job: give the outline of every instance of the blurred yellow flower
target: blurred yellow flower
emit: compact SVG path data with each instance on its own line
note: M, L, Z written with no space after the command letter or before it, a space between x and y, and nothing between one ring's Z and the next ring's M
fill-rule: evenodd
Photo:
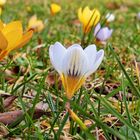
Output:
M7 0L0 0L0 6L1 6L5 5L6 1Z
M0 22L0 60L1 60L7 55L8 55L9 52L13 50L21 47L25 45L31 38L33 34L33 31L31 30L27 32L24 35L22 25L20 21L15 21L11 22L6 25L1 21Z
M0 16L2 13L3 9L2 9L6 2L6 0L0 0Z
M33 15L29 20L28 26L28 30L32 29L36 32L41 32L44 28L44 24L42 20L38 20L36 15Z
M60 5L56 4L57 3L52 3L50 7L51 13L53 15L54 15L60 11L61 9Z
M96 9L90 10L88 6L87 7L83 8L85 9L79 8L78 12L78 16L80 21L83 25L83 29L84 33L88 33L91 29L92 26L97 26L95 25L99 22L100 18L100 12Z

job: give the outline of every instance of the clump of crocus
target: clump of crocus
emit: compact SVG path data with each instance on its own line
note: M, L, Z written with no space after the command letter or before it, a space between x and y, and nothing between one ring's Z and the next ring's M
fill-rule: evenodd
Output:
M90 32L90 31L93 26L97 26L95 25L99 22L100 18L100 12L96 9L90 10L88 6L87 7L83 8L85 9L79 8L78 12L78 16L80 21L83 25L83 32L86 33Z
M36 15L34 15L29 19L28 26L28 30L32 29L34 32L41 32L44 28L44 24L42 20L38 20Z
M85 81L88 76L95 72L101 63L104 55L104 51L102 50L97 51L95 45L90 45L86 48L83 51L83 49L79 44L75 44L71 46L67 49L61 44L58 42L54 43L56 44L50 46L49 51L50 59L52 64L57 71L60 75L64 88L66 92L66 97L69 99L71 99L76 91L80 88Z
M102 44L106 44L107 39L109 39L111 37L113 30L108 28L109 27L101 27L101 25L102 24L98 23L95 28L94 33L94 37L95 37L97 42Z
M115 15L110 13L108 13L105 18L106 18L106 22L109 23L114 21L115 19Z
M52 3L50 6L50 10L52 15L54 15L59 12L60 12L61 8L61 6L55 3Z
M21 47L25 45L31 38L33 34L33 31L31 30L25 33L23 33L23 30L22 25L20 21L15 21L11 22L6 25L7 24L2 23L2 21L0 21L0 60L1 60L7 55L8 55L9 52L13 50Z

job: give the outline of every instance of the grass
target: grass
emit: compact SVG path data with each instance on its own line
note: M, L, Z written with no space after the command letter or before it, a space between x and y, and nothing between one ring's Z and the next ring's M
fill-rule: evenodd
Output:
M16 51L11 52L9 56L0 62L0 87L1 93L8 93L18 97L12 104L10 108L4 108L4 98L0 95L0 108L1 112L6 112L19 109L23 111L23 115L16 121L7 126L0 123L0 134L3 139L13 138L45 140L52 139L74 139L78 140L91 139L101 139L113 140L117 139L124 140L139 140L140 134L140 111L139 107L140 101L140 87L134 63L135 60L139 66L140 56L140 22L136 20L135 16L140 10L138 0L132 1L125 1L118 0L114 1L119 7L113 7L114 3L107 0L103 1L99 0L91 1L78 1L71 0L67 1L63 0L61 2L62 9L60 13L56 14L54 17L50 16L49 5L51 1L39 0L41 1L26 1L20 0L16 1L8 1L0 18L6 23L15 20L20 19L26 29L29 18L35 14L45 22L45 29L40 33L35 33L31 41L24 47ZM105 51L105 56L103 62L97 72L88 79L84 85L75 95L71 103L71 108L80 118L88 128L88 131L81 130L78 124L71 119L65 109L66 101L63 88L57 72L53 69L49 59L48 50L50 45L58 41L67 46L69 46L74 43L81 43L82 33L82 28L77 20L77 10L80 6L84 7L85 5L98 8L102 14L102 20L108 12L113 12L116 16L116 20L109 25L113 28L113 35L106 45L107 46L97 45L97 49L103 48ZM41 102L42 100L44 105L46 105L44 114L38 119L34 119L33 117L37 103ZM89 39L88 44L94 43L92 39ZM39 44L44 44L44 46L37 48Z

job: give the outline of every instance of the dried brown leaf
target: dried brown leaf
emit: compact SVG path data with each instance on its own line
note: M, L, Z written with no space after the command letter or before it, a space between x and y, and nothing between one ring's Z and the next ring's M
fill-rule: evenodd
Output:
M3 102L4 108L9 108L17 97L18 96L9 96L11 97L7 97Z
M0 122L6 125L8 125L14 122L14 120L15 122L17 118L23 115L23 111L19 110L14 111L8 112L0 113Z

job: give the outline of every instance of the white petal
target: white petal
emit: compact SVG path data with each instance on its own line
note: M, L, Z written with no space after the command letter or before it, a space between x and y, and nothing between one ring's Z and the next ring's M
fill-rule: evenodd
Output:
M97 50L96 51L96 47L93 43L93 45L90 45L84 49L85 54L86 53L89 63L89 65L90 65L95 62Z
M66 52L66 49L61 43L57 42L55 44L50 46L49 51L50 59L52 64L59 74L63 73L62 72L62 64L63 58Z
M94 63L92 63L90 68L87 74L86 75L87 77L91 74L95 72L98 68L102 61L104 56L104 52L105 51L101 50L99 51L98 51L96 55L96 59Z
M76 44L74 45L73 45L70 47L68 49L64 57L63 64L63 71L65 75L76 76L83 76L88 70L88 62L87 57L85 53L81 47L79 46L81 45Z
M101 41L106 41L111 35L113 30L111 30L107 27L103 27L105 28L100 29L100 31L98 32L96 37Z
M75 48L79 48L83 50L83 48L78 44L74 44L70 46L70 48L69 46L67 50L69 50Z
M107 39L111 37L113 30L113 29L110 30L109 28L108 34L108 38Z
M106 16L107 22L111 22L115 20L115 15L110 13L109 12Z

